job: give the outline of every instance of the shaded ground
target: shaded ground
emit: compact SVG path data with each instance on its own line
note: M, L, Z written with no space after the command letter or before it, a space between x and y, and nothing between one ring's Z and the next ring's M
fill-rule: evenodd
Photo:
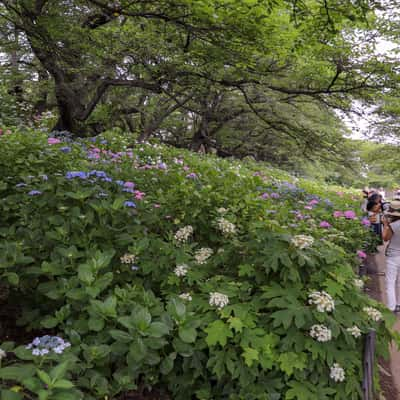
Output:
M400 386L400 371L398 371L400 365L395 365L398 358L400 359L400 353L392 346L391 355L391 360L379 359L379 369L380 383L383 394L385 400L396 400L400 399L400 395L398 390ZM380 301L385 303L385 278L382 274L385 270L385 260L382 246L380 253L374 255L370 255L367 260L367 270L369 278L370 278L366 287L367 294L376 300ZM399 330L400 326L400 321L398 321L395 327Z

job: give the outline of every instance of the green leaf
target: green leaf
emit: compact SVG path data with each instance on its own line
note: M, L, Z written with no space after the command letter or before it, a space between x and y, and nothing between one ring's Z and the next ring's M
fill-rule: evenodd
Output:
M22 394L11 390L3 389L0 394L1 394L1 400L22 400L24 399L24 395Z
M59 380L53 384L53 388L56 389L70 389L74 387L74 385L71 381L63 379Z
M104 319L100 318L91 317L88 321L88 325L89 329L96 332L100 332L104 327Z
M50 377L51 377L53 382L58 380L63 377L66 373L68 369L69 365L69 361L65 361L58 365L53 368L49 373Z
M178 333L181 340L186 343L194 343L196 339L197 335L197 332L195 328L188 327L184 327L184 326L179 328L179 332Z
M164 375L166 375L172 371L174 366L174 361L176 358L176 353L171 353L170 355L165 358L164 359L161 363L160 366L160 372Z
M236 330L234 331L238 333L242 332L244 325L241 319L240 319L236 317L230 317L228 320L228 321L230 328Z
M70 389L67 391L62 391L52 395L51 400L82 400L83 398L83 396L81 392L76 390L72 390Z
M46 317L39 323L45 328L50 329L55 327L58 325L58 321L56 318L49 316L47 317Z
M209 346L213 346L219 343L223 346L225 346L227 342L227 338L233 337L233 334L227 324L220 320L216 320L207 326L208 327L204 330L207 334L206 341Z
M78 268L78 278L84 283L88 285L92 285L91 284L95 279L91 266L87 264L80 264Z
M45 371L41 370L36 370L36 372L41 381L50 386L52 382L51 378L50 377Z
M167 308L168 313L177 320L179 321L183 319L185 315L186 311L186 307L184 303L179 299L174 298L168 303Z
M169 332L169 327L165 324L161 322L153 322L149 327L146 333L150 336L153 337L158 338L167 335Z
M314 387L307 382L290 381L288 386L292 387L286 393L285 400L290 400L294 399L301 400L307 400L316 399Z
M129 348L129 352L128 356L132 359L137 362L142 360L146 357L147 353L147 349L141 338L137 338L130 346Z
M259 357L259 352L255 349L251 349L253 348L245 347L243 352L242 355L244 357L246 365L250 367L251 367L254 361L258 361Z
M33 365L29 364L24 365L20 364L11 366L8 367L0 368L0 379L9 380L14 380L18 382L22 382L22 380L32 377L35 373L35 368Z
M109 332L112 338L118 341L125 343L130 343L133 339L132 335L124 331L120 330L110 330Z
M138 330L143 332L147 330L147 329L150 325L151 321L151 315L147 309L141 306L137 306L133 311L132 316L132 320L135 326Z
M304 353L299 353L289 352L287 353L282 353L279 357L278 361L280 365L280 369L288 375L292 375L295 368L296 369L302 370L306 367L307 355Z
M16 273L12 272L8 272L4 274L4 277L6 277L8 281L11 285L17 286L19 283L19 277Z

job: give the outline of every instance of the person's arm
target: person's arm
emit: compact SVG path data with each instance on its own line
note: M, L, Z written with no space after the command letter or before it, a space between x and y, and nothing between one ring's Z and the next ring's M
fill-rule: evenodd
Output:
M389 241L392 237L393 236L393 232L392 228L391 228L388 220L384 217L382 218L383 226L382 239L385 241Z

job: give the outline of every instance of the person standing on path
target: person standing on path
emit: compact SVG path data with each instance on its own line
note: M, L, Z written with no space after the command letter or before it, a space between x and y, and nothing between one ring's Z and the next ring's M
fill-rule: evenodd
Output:
M390 310L396 312L400 312L400 298L397 297L396 291L396 287L400 282L400 201L391 201L389 209L385 214L385 216L382 220L383 224L383 230L382 237L384 241L390 241L386 249L386 281L387 301L387 305Z

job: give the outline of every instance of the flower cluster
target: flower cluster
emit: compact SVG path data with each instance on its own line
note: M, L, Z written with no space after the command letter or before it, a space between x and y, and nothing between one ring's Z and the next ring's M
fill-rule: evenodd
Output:
M358 327L354 325L353 327L345 329L350 333L350 334L356 338L360 337L361 335L361 331Z
M229 299L227 295L217 292L210 292L210 296L209 301L210 306L214 306L218 308L218 309L222 309L224 307L229 304Z
M345 379L345 372L343 368L337 363L334 363L330 370L330 378L334 380L336 382L343 382Z
M367 254L365 252L361 250L357 250L357 256L361 259L365 259L367 258Z
M363 289L364 285L364 281L361 279L354 279L353 282L354 286L355 286L360 289Z
M320 342L326 342L331 340L332 336L331 330L324 325L313 325L310 330L310 336Z
M182 277L186 275L188 270L188 266L185 264L180 264L182 265L177 265L175 269L174 270L175 275L179 277Z
M311 246L314 242L314 238L310 236L306 235L297 235L292 238L291 242L294 246L299 248L300 249L304 249Z
M174 236L175 240L179 243L185 243L193 233L193 227L190 225L184 227L179 229L175 234Z
M378 310L372 307L365 307L364 306L363 311L367 313L367 314L373 321L377 322L381 320L382 318L382 313Z
M120 257L120 259L121 263L126 264L133 264L135 262L136 258L136 256L132 254L124 254L124 255Z
M236 233L236 229L235 225L226 219L222 217L220 217L217 221L217 225L219 230L221 230L223 234L227 236L232 235Z
M213 250L209 248L202 248L200 249L199 249L195 252L194 257L197 263L200 264L205 264L208 258L213 254Z
M0 360L7 357L7 353L2 349L0 347Z
M192 301L192 297L190 293L183 293L179 295L179 299L180 298L183 300L188 301Z
M313 304L317 306L317 311L320 312L330 312L334 310L335 306L334 301L330 295L327 292L323 291L321 292L317 291L312 293L309 296L309 304Z
M32 355L38 356L42 356L48 354L52 351L57 354L62 354L65 349L71 346L71 344L65 341L61 338L57 336L52 336L47 335L40 337L36 337L31 343L26 346L26 349L32 349Z
M322 228L330 228L332 225L327 221L321 221L319 225Z

